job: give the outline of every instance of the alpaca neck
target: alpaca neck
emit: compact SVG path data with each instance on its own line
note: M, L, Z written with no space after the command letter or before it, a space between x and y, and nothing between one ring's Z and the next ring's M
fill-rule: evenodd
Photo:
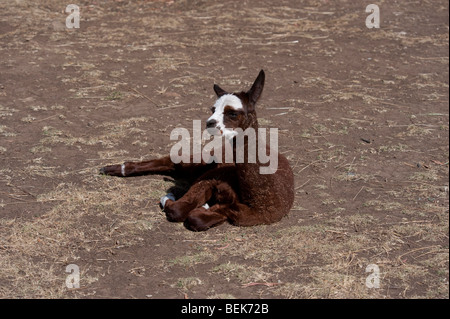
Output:
M244 196L248 196L247 201L250 201L252 196L252 190L256 190L262 187L266 187L270 180L269 175L263 175L260 170L261 166L260 160L258 154L258 123L255 116L255 118L250 127L253 130L247 130L245 135L242 137L236 137L233 149L234 149L234 157L239 183L242 190L246 190L240 195Z
M244 130L235 137L233 145L233 151L234 159L235 163L238 168L242 168L246 165L250 165L255 169L259 167L258 150L258 123L255 112L250 115L250 122L248 126L240 129Z

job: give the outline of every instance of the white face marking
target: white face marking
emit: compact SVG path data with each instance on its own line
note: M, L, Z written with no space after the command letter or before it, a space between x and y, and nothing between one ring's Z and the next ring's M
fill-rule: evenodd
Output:
M216 123L216 128L222 132L222 136L226 137L227 139L231 139L238 134L231 129L226 128L224 124L224 110L226 106L230 106L236 110L240 110L244 108L241 100L237 96L230 94L225 94L218 99L214 105L215 110L214 114L206 121L216 120L217 124ZM216 135L217 131L213 129L209 131L212 135Z

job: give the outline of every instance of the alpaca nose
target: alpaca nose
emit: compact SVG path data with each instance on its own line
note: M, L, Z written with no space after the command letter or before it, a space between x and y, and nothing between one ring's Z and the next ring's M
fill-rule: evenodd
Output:
M216 126L217 122L215 119L210 119L212 120L208 120L206 123L206 127L209 128L214 128Z

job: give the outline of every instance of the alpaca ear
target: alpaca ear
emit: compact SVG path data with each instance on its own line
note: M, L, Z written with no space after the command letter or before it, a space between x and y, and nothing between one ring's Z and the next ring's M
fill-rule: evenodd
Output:
M226 91L221 88L216 84L214 84L214 90L217 96L220 97L226 94L229 94Z
M250 90L247 92L249 100L249 111L253 111L257 102L259 99L262 93L264 87L265 79L265 74L264 70L261 70Z

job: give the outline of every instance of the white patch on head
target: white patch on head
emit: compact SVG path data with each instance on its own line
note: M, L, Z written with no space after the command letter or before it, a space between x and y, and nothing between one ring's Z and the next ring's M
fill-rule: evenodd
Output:
M242 101L236 96L232 94L225 94L218 99L214 105L215 110L214 114L206 121L216 120L217 124L216 125L216 129L220 130L225 138L231 139L238 134L232 130L225 127L224 122L224 111L226 106L230 106L236 110L242 110L243 106ZM213 129L209 131L213 135L217 134L216 130Z

